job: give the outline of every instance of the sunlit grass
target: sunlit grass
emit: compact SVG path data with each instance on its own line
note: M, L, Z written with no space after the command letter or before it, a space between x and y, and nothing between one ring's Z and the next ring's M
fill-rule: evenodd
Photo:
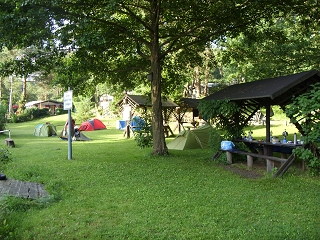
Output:
M242 178L226 170L212 161L213 152L209 149L200 149L180 151L170 150L169 156L161 157L151 157L151 149L139 149L132 139L125 138L122 131L115 129L115 120L101 120L108 124L106 130L83 133L93 141L85 142L72 142L73 159L68 161L68 143L56 137L34 137L33 132L35 125L48 121L56 125L60 134L67 116L58 116L26 123L8 125L17 147L10 149L14 160L7 166L5 173L9 178L44 183L50 195L50 199L31 200L12 198L1 198L0 203L0 217L2 221L6 218L6 223L0 224L0 235L5 239L57 239L318 239L320 232L319 226L320 220L320 186L319 179L305 176L295 176L287 175L283 178L275 179L268 176L257 180ZM258 134L264 127L258 126L253 131L255 136L264 136ZM283 131L283 126L279 126L279 132ZM2 141L6 136L0 135ZM290 135L291 130L286 128Z

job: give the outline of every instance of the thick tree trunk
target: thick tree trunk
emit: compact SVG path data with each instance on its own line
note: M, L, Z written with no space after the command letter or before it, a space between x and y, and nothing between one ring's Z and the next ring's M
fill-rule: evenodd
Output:
M164 155L168 154L168 150L166 144L164 135L163 118L162 113L161 90L161 77L160 50L158 30L158 24L159 19L160 5L159 1L152 1L151 7L152 21L152 31L150 35L151 39L150 45L151 55L151 68L152 74L151 89L152 111L152 120L153 142L153 155Z
M160 66L159 62L156 61L152 63L152 69L153 77L151 89L152 107L152 119L153 141L153 154L156 155L164 155L168 154L168 150L166 146L164 134L163 121L162 111L161 92L161 77Z

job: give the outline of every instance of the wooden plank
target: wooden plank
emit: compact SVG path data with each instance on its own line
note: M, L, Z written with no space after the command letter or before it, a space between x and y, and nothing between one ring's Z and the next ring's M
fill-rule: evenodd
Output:
M295 158L294 154L291 154L288 159L278 170L273 176L274 177L278 177L283 175L288 169L292 164L294 162Z
M225 150L221 150L224 151L238 154L247 155L254 157L266 159L273 160L271 161L285 162L288 160L284 158L273 157L275 156L269 156L261 154L248 152L244 151L236 150L229 151Z
M9 195L18 197L29 198L34 199L42 197L49 197L49 195L45 189L44 185L38 183L30 182L24 182L17 180L3 180L1 181L0 182L0 196L5 195Z

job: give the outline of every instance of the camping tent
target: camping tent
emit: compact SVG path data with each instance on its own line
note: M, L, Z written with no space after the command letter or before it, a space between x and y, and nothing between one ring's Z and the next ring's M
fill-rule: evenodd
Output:
M95 130L106 129L106 126L98 119L93 119L82 123L79 128L78 130L81 131L91 131Z
M71 137L73 141L86 141L91 140L91 139L87 137L79 131L79 129L75 126L75 122L72 118L71 123ZM67 120L64 126L64 127L61 132L60 137L63 140L68 140L68 133L69 131L68 122Z
M204 148L208 147L208 145L210 137L210 133L211 133L213 129L211 125L210 124L206 124L206 125L200 127L196 129L189 130L185 130L179 133L179 135L171 142L167 144L168 149L183 150L187 149Z
M79 129L74 129L74 135L72 137L72 141L89 141L92 140L79 131L77 130ZM67 135L66 131L62 130L61 135L60 133L60 138L63 140L68 140L68 133Z
M55 126L49 123L44 123L46 124L39 124L35 127L34 131L34 135L37 136L47 136L45 137L51 136L55 136L57 135L57 131Z

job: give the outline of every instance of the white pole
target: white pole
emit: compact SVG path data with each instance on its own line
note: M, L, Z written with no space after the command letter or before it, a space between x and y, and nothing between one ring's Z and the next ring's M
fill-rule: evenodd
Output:
M68 110L68 160L71 160L72 158L72 134L71 136L72 130L72 123L71 110Z
M72 127L73 127L71 114L72 106L71 106L69 110L68 108L68 160L71 160L72 158L72 137L71 133L74 131L72 131ZM70 87L68 87L68 91L70 91Z

